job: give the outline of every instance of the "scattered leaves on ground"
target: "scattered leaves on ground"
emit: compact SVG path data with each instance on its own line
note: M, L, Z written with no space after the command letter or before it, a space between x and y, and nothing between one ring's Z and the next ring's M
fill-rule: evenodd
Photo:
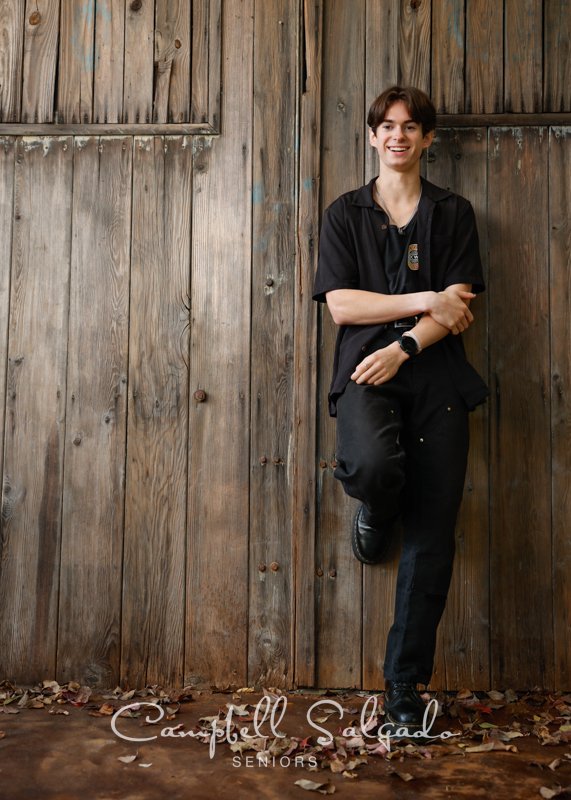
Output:
M285 758L312 773L339 775L348 780L357 778L361 767L372 759L383 759L390 773L407 782L415 777L402 766L407 759L425 760L472 755L484 759L488 753L505 753L507 758L518 751L516 740L532 736L545 748L571 743L571 694L542 692L538 689L518 693L513 690L476 692L466 688L456 693L424 692L424 700L435 698L438 704L437 721L433 734L445 730L459 734L453 738L429 740L412 739L387 742L378 732L384 721L382 694L376 694L377 706L361 731L361 702L372 693L325 690L287 692L271 687L262 690L266 703L275 704L286 694L290 702L297 696L303 698L334 697L344 710L340 721L338 709L323 704L312 720L331 732L332 741L324 746L317 743L318 736L278 736L265 721L255 733L253 726L257 705L253 687L229 687L222 689L231 698L210 715L201 717L193 728L194 740L208 747L213 729L227 730L232 740L219 745L238 755L253 756L263 762ZM95 693L91 688L72 681L61 685L56 680L46 680L32 687L20 688L7 681L0 682L0 713L16 715L27 708L65 716L69 705L83 708L85 713L98 717L110 717L127 705L122 715L138 719L141 726L151 725L146 710L132 705L141 701L162 706L165 713L163 720L176 720L181 707L202 692L191 686L169 691L155 684L140 690L117 687L111 691ZM526 762L553 777L563 774L562 765L568 766L571 752L542 760ZM301 788L323 794L332 794L335 788L333 783L301 779L295 783ZM571 788L558 786L541 788L541 796L547 798L571 795ZM120 762L131 763L136 756L121 756ZM173 731L184 730L185 724L170 725ZM286 716L281 726L287 730ZM147 769L151 763L138 763Z

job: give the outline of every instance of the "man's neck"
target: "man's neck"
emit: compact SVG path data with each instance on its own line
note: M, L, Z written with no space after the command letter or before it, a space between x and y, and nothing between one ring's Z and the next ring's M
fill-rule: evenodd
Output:
M380 189L383 198L389 203L392 201L403 202L417 198L421 185L420 172L417 170L401 173L392 170L382 169L382 164L377 181L377 185Z

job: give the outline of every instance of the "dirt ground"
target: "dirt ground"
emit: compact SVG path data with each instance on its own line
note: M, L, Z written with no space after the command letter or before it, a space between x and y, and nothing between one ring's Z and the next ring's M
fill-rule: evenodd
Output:
M434 739L390 741L377 735L382 721L382 697L353 692L254 692L248 689L221 691L199 690L192 686L178 692L152 687L139 691L92 692L86 687L45 681L41 686L24 688L0 683L0 800L153 800L202 800L234 798L301 798L329 794L348 798L406 800L413 798L487 798L508 800L571 795L571 695L509 692L430 694L439 701L439 717L427 716L427 733ZM320 735L329 741L319 744Z

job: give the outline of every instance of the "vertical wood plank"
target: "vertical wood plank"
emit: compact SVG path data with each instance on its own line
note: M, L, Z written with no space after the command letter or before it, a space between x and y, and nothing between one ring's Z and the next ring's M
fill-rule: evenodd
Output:
M120 681L119 668L127 390L127 360L129 305L129 265L132 141L131 137L77 138L74 150L73 215L65 455L57 671L59 681L73 680L109 687Z
M570 402L571 370L571 311L570 307L571 287L571 225L569 215L571 199L571 128L552 128L550 135L549 185L550 189L549 222L550 237L552 392L552 425L551 429L553 486L552 491L553 537L552 553L553 573L554 643L555 657L554 688L562 688L571 685L571 658L569 650L569 631L571 627L571 545L569 537L569 520L571 516L571 496L569 490L569 476L571 468L571 425Z
M398 81L398 42L399 36L400 0L367 0L366 9L366 52L364 121L370 105L381 92ZM370 146L367 134L364 138L365 154L365 182L378 174L378 157L376 151Z
M251 469L250 492L249 607L248 682L274 686L292 685L293 591L291 480L292 468L293 321L293 283L295 276L295 223L296 177L292 156L296 151L298 35L299 12L298 0L277 0L272 4L257 0L254 10L254 59L252 261L252 321L251 342L252 362L250 435ZM273 104L275 112L267 114Z
M221 0L194 0L193 5L192 40L191 122L196 123L211 121L214 130L219 130L220 118L221 40L222 11Z
M79 4L74 0L62 0L60 12L60 34L58 76L57 113L56 121L60 123L88 123L92 122L94 56L95 0L84 0Z
M316 550L317 582L317 681L320 686L358 686L361 682L361 613L362 571L351 550L349 533L354 506L345 496L341 486L333 477L335 446L335 423L328 416L327 395L331 376L336 328L324 306L320 311L321 328L320 335L318 446L320 471L318 489L318 505L319 513ZM363 184L364 156L363 140L365 129L363 104L365 84L364 70L365 16L365 0L350 4L337 0L331 0L324 5L323 88L323 118L322 207L327 207L340 193Z
M122 639L122 675L132 686L148 683L179 684L182 677L184 641L186 504L187 494L188 380L184 305L188 297L192 170L191 141L185 137L137 137L134 141L130 325L129 330L129 401L128 412Z
M398 42L399 62L399 84L415 86L430 94L431 42L431 0L401 0L401 11L399 19L399 38Z
M55 88L59 26L59 0L27 0L26 4L24 38L24 55L21 121L33 123L52 122L54 118Z
M551 553L551 501L550 390L548 237L547 136L544 128L491 129L488 191L490 258L490 362L492 371L491 492L491 611L492 685L527 687L539 684L549 688L553 686L553 611L550 587L552 578Z
M2 44L0 51L0 122L20 122L20 116L23 58L23 41L25 0L0 0L0 40Z
M544 39L543 108L544 112L571 112L571 0L544 0Z
M503 71L504 67L503 52L504 41L503 30L503 3L499 3L495 0L466 0L466 98L465 109L466 113L500 113L503 109Z
M125 17L124 66L123 99L123 122L138 123L148 123L152 121L154 58L154 0L138 0L133 3L127 1Z
M543 33L542 0L505 0L504 18L505 23L504 70L504 97L505 111L530 113L542 111Z
M489 568L489 488L488 405L484 404L470 414L470 451L463 500L456 528L456 555L452 582L446 609L439 630L432 689L468 688L486 690L490 685L489 605L490 601ZM436 184L452 190L470 199L476 215L484 273L487 277L487 130L479 129L440 130L430 150L428 162L428 178ZM488 382L487 336L488 320L488 291L471 304L476 321L463 336L468 358L484 379Z
M305 82L301 87L298 234L295 289L293 452L293 499L292 530L295 552L295 685L312 686L316 685L315 576L316 492L317 350L317 305L312 299L313 278L317 264L317 247L319 231L319 215L321 116L322 2L303 1L304 63L302 67Z
M192 270L190 391L204 390L206 401L192 400L190 412L189 514L186 652L185 673L190 681L205 678L217 684L243 683L247 676L248 603L247 594L249 503L249 434L251 234L253 11L252 0L225 0L222 35L225 43L223 112L224 128L220 138L195 138Z
M117 123L123 120L123 81L125 34L125 0L97 0L96 8L94 48L93 122L98 123Z
M35 681L55 674L60 552L61 503L65 408L70 242L72 158L71 140L67 138L28 138L18 141L16 165L6 412L7 418L4 445L3 525L0 584L0 640L4 644L0 653L0 672L13 681Z
M153 118L154 122L181 123L190 120L190 87L191 5L187 0L157 0L155 16L155 80L153 110Z
M12 227L14 215L14 184L15 150L16 139L12 137L0 138L0 322L0 454L0 477L3 482L4 438L6 415L6 377L8 361L8 331L12 238ZM0 565L3 557L1 542L0 544ZM2 570L0 566L0 584L2 580ZM3 519L0 515L0 526Z
M464 71L465 49L465 0L439 0L432 7L432 38L431 49L432 71L432 91L431 96L438 113L462 113L464 109Z

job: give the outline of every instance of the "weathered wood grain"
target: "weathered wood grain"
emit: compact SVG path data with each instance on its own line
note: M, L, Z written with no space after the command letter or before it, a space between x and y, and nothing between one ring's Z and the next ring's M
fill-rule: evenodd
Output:
M254 7L254 39L257 43L254 53L252 260L252 312L251 345L252 362L250 432L250 509L248 681L268 686L286 686L292 684L293 636L292 484L292 433L294 314L296 175L292 169L290 155L296 148L298 22L299 16L298 0L277 0L271 4L258 0ZM273 105L273 114L266 113Z
M0 51L0 122L9 121L19 121L20 117L23 59L23 41L25 0L0 0L0 40L2 44Z
M477 408L470 416L470 449L464 496L456 528L456 555L452 582L446 609L439 629L434 674L430 689L445 689L449 686L466 687L484 690L490 686L489 662L490 658L489 625L490 582L489 567L489 485L488 404ZM463 129L459 130L440 130L430 150L427 177L436 184L457 192L470 200L476 214L485 277L487 273L487 129ZM471 303L476 321L463 336L468 358L484 379L488 381L488 291Z
M322 2L303 1L304 63L302 67L303 83L301 87L299 140L300 144L300 167L296 271L294 303L294 384L292 478L293 491L292 532L294 547L295 589L295 685L314 686L316 681L315 622L315 552L317 459L316 455L317 383L317 307L312 298L313 279L317 263L317 248L319 228L320 155L321 125Z
M571 128L555 128L550 131L549 172L550 199L549 204L549 226L551 365L552 393L551 397L552 487L552 585L549 590L553 594L555 667L553 684L557 689L571 685L571 657L569 649L569 631L571 627L571 545L569 537L569 521L571 517L571 497L569 483L571 467L571 417L570 410L571 360L569 343L571 339L571 224L569 213L571 198Z
M106 3L96 2L96 18L94 42L94 77L93 100L93 122L98 123L120 123L123 118L123 79L124 57L125 15L125 0L106 0Z
M95 0L87 0L79 5L75 0L61 0L60 15L60 31L57 104L57 118L58 122L87 123L92 122L94 59Z
M503 111L503 5L495 0L466 0L466 48L465 59L466 83L465 94L466 98L464 110L468 113L494 113Z
M185 675L192 679L201 677L218 684L238 683L243 686L247 674L248 604L245 579L248 567L249 496L250 318L252 180L252 127L253 5L251 0L225 0L222 37L226 47L223 65L224 92L222 106L225 127L220 139L195 139L192 268L190 392L205 391L205 403L193 398L190 411L189 514L186 648Z
M71 214L72 151L70 138L33 139L18 141L15 174L14 213L6 411L8 423L5 430L2 553L0 581L0 642L0 672L15 681L36 681L55 674L60 555L61 500L64 438Z
M367 0L366 9L366 35L365 106L363 118L365 122L370 103L385 89L398 82L399 67L398 56L399 26L401 0ZM365 156L365 182L378 174L378 157L376 152L369 144L367 134L364 138Z
M189 139L183 137L161 138L139 137L134 141L130 311L129 330L129 392L127 442L121 673L132 686L149 683L180 684L183 672L188 431L188 361L185 310L189 289L190 231L192 190L192 150Z
M190 119L190 84L191 22L192 4L185 0L157 0L155 14L155 78L153 108L153 120L157 122L184 122Z
M544 0L543 6L544 12L544 56L543 79L543 110L547 112L562 112L571 110L571 0Z
M528 113L537 112L542 109L542 86L543 52L542 21L542 0L504 0L504 33L505 37L504 52L504 110L510 112L523 112Z
M23 78L21 117L22 122L54 122L55 87L57 66L59 25L59 0L27 0L25 16Z
M547 140L546 129L493 129L490 134L488 198L490 258L490 353L492 401L490 498L491 508L491 685L519 687L534 685L553 687L553 608L550 587L552 578L551 533L551 443L550 398L548 232Z
M106 687L119 683L122 557L124 506L128 348L132 138L76 138L74 143L74 164L70 306L64 470L60 597L58 632L57 677L62 682L74 680Z
M327 396L331 375L336 329L327 310L324 306L320 311L318 430L319 479L318 484L318 523L316 547L317 636L317 681L320 686L336 685L355 686L361 683L362 569L352 554L349 533L354 504L348 501L339 482L333 478L335 447L335 424L328 416ZM365 0L350 4L337 0L330 0L324 7L323 30L323 69L322 138L323 150L322 173L322 208L326 207L341 193L362 184L364 171L364 82Z
M432 54L431 75L432 88L431 97L438 112L457 113L464 111L464 70L465 48L465 0L439 0L432 7L432 33L431 50Z
M399 65L399 85L411 85L430 93L431 37L431 0L401 0L401 12L399 18L399 38L398 43Z
M2 323L0 327L0 444L0 477L3 477L4 441L4 435L6 419L6 379L8 360L8 325L12 240L14 185L15 150L16 141L11 138L1 138L0 143L0 319ZM3 556L2 538L0 534L0 586L2 579L2 568ZM3 511L0 515L0 527L3 521Z
M154 0L136 0L126 3L124 57L123 110L122 122L139 122L148 123L152 121L153 82L154 66Z
M222 0L193 0L192 46L192 63L191 122L197 123L210 120L215 130L219 130L220 118L221 38L222 14Z

